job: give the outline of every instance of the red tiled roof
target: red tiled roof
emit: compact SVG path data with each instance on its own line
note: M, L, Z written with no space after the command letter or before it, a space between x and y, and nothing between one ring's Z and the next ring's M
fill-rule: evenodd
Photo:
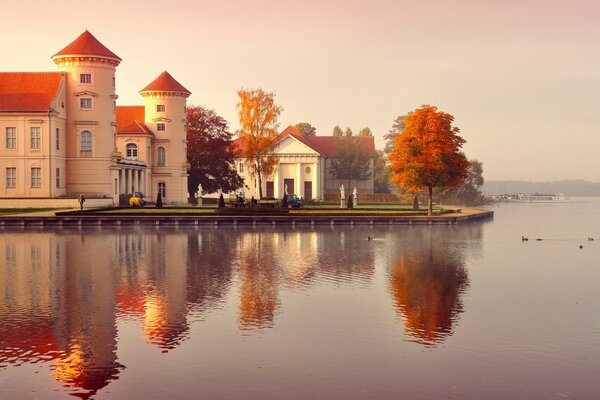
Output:
M116 109L116 120L117 126L116 133L133 134L148 134L153 135L152 131L144 124L145 114L145 106L118 106Z
M275 141L278 142L288 135L292 136L319 153L321 155L329 157L336 157L337 147L337 141L342 139L340 138L332 136L303 136L298 130L291 126L288 126L285 130L278 135ZM358 140L368 157L375 157L375 152L374 137L370 136L354 136L351 140ZM243 157L248 148L247 142L243 138L239 138L234 141L236 148L235 154L236 152L237 157Z
M64 73L56 72L5 72L0 74L0 112L19 111L42 111L47 112L51 107L51 102L56 96Z
M113 59L120 62L121 58L116 55L96 39L90 32L86 30L70 44L51 57L54 58L71 55L83 55L98 56Z
M153 81L143 89L139 93L148 92L179 92L188 94L192 93L184 87L178 82L166 71L164 71Z
M340 138L333 136L310 136L305 138L308 142L318 149L319 153L328 157L336 157L337 142ZM368 157L375 157L375 152L374 137L370 136L353 136L351 140L359 141L363 149Z

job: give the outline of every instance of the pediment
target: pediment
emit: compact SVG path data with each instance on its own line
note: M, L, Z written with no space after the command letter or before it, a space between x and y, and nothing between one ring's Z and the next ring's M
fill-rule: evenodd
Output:
M98 95L98 93L93 92L85 90L86 91L75 92L74 95L77 96L88 96L97 97Z
M280 140L277 144L275 148L275 154L284 155L284 154L303 155L318 156L319 153L298 139L291 135L287 135Z

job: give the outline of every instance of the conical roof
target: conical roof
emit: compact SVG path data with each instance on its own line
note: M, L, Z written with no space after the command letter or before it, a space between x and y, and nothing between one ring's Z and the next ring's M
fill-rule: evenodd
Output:
M177 92L184 93L188 95L192 93L174 79L166 70L153 81L143 89L139 93L150 92Z
M116 55L96 39L90 32L86 30L78 37L74 41L54 55L52 59L75 55L84 55L104 57L120 62L121 58Z

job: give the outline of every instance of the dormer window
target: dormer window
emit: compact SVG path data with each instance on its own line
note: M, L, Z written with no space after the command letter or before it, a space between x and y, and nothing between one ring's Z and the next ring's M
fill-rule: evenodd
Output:
M157 131L165 131L166 129L166 127L164 123L157 123Z
M91 84L92 82L92 78L91 74L86 74L82 73L81 75L80 73L80 83L83 84Z
M156 105L156 111L159 112L165 112L166 110L166 106L163 104L160 104Z
M80 108L83 109L91 109L92 107L92 99L90 98L80 98Z

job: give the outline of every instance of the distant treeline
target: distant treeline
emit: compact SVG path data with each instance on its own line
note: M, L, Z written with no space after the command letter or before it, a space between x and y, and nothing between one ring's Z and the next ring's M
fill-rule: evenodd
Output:
M562 181L541 182L519 181L485 181L482 190L485 194L489 195L497 193L563 193L568 196L600 196L600 182L592 182L581 180L560 180Z

